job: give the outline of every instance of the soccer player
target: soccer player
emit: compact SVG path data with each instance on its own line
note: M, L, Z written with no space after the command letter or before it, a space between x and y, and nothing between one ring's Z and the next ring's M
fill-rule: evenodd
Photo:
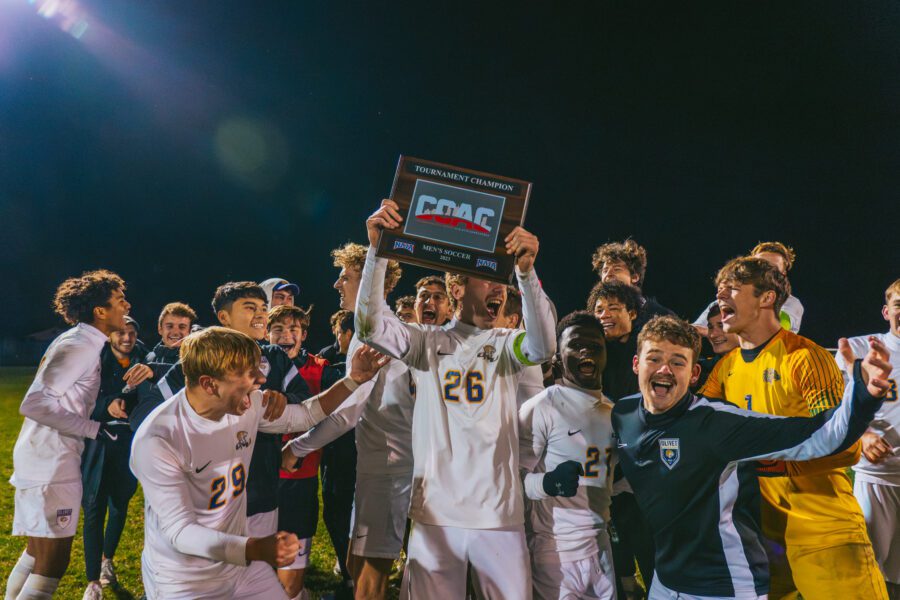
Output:
M884 404L862 437L862 457L855 467L854 494L862 510L876 559L884 576L891 600L900 600L900 432L900 404L897 385L900 380L900 278L887 287L882 314L889 325L889 331L885 333L849 338L847 359L840 352L837 361L848 382L852 377L853 358L864 356L868 349L868 339L875 336L890 350L893 367L889 380L890 386Z
M283 566L294 561L299 545L295 535L282 532L254 536L248 524L247 483L254 467L251 463L260 430L271 434L308 429L332 411L350 393L373 376L385 361L369 348L355 354L349 376L325 392L299 404L288 405L280 417L269 422L264 416L263 393L258 390L266 380L259 343L239 331L214 326L187 338L180 349L181 363L187 386L166 401L145 420L135 435L131 467L143 486L145 497L145 544L141 562L144 584L149 599L243 598L264 600L287 598L272 568L255 569L247 563ZM264 394L270 396L278 393L271 389Z
M335 339L334 343L321 349L317 354L325 359L332 365L344 363L349 345L354 333L354 319L352 311L341 309L334 313L330 318L331 329Z
M414 521L404 578L403 597L428 598L464 598L467 566L471 567L474 588L484 597L531 598L530 567L524 531L523 501L518 461L518 427L516 389L522 368L548 360L555 350L555 319L532 266L538 251L538 238L518 226L505 239L506 251L516 257L516 272L523 299L525 331L492 328L501 310L506 290L503 284L455 275L447 287L457 306L453 320L441 328L407 324L383 316L385 260L376 258L373 250L383 228L399 228L402 219L394 202L386 199L366 223L370 245L362 276L355 317L359 339L408 364L416 387L416 409L413 416L412 438L414 466L410 518Z
M27 546L10 573L6 588L6 598L47 599L52 597L68 565L82 497L81 462L85 439L110 434L106 426L89 418L94 408L101 382L100 353L110 334L124 329L126 316L130 307L124 296L125 284L119 276L107 270L98 270L65 280L55 291L54 311L73 327L57 337L46 351L19 410L25 418L13 452L14 471L10 482L16 487L12 534L27 537Z
M395 314L400 320L406 323L415 323L415 310L414 312L415 296L409 296L402 296L395 301Z
M179 302L173 302L165 305L160 314L158 321L158 333L161 339L145 358L147 364L173 365L178 361L178 350L181 343L190 333L192 326L197 320L197 314L189 305ZM162 371L159 375L164 375L166 371Z
M526 402L519 410L520 464L525 472L526 524L531 560L534 597L540 599L579 598L614 599L616 587L611 546L606 530L609 518L611 476L610 463L613 447L610 415L613 404L601 391L601 378L606 360L603 326L590 312L581 311L565 316L557 326L557 344L563 375L561 381ZM577 490L567 494L565 488L570 481Z
M270 278L259 284L267 296L267 303L269 307L274 307L282 305L287 305L291 306L295 305L296 298L300 293L299 286L284 279L278 278Z
M780 272L786 276L793 266L796 256L793 249L780 242L761 242L754 247L749 256L765 260L777 268ZM779 318L782 327L794 333L799 333L804 308L798 299L791 294L785 301L780 310ZM705 310L694 323L703 336L708 334L706 330L709 311L716 302L714 301Z
M128 466L132 437L126 415L137 400L137 390L122 393L131 387L125 380L139 381L135 375L150 378L153 370L140 362L147 356L147 349L138 339L139 323L127 315L124 330L111 333L100 354L101 382L99 393L91 419L108 424L110 435L86 440L81 464L84 518L83 534L85 567L88 584L83 596L84 600L102 600L102 587L117 585L113 558L126 523L129 502L136 490L137 483Z
M602 283L617 280L625 284L635 286L639 292L639 300L636 320L634 329L638 333L645 322L656 315L674 315L674 312L659 303L655 299L644 296L640 291L644 285L647 263L647 254L645 248L632 239L627 239L623 242L614 242L603 244L597 248L592 258L592 264Z
M602 375L604 392L614 402L639 391L638 381L633 369L633 360L637 352L638 331L636 325L640 303L640 290L619 278L611 276L608 271L607 280L598 282L590 293L587 306L602 324L606 341L606 363ZM643 517L632 492L620 469L615 469L611 513L612 548L620 597L629 598L641 595L636 576L635 561L646 584L653 578L655 552L652 535Z
M842 405L810 416L782 418L736 408L730 404L695 396L688 392L689 383L699 375L700 336L692 326L680 319L662 316L647 322L638 339L638 353L634 366L640 382L641 393L619 401L613 409L612 420L617 439L617 457L654 534L656 549L656 572L650 590L649 599L766 599L769 581L758 521L759 491L751 462L759 460L806 460L845 450L862 435L888 389L889 353L876 338L865 358L855 364L853 381L844 394ZM827 563L827 567L856 582L849 593L845 585L830 581L831 592L823 588L803 594L807 598L885 598L883 580L858 575L867 569L865 560L849 560L842 564ZM818 571L818 577L834 578L824 565Z
M804 463L769 462L761 466L761 519L771 571L771 599L794 598L798 592L806 598L857 597L858 590L870 588L876 579L882 589L884 584L873 555L862 514L844 469L859 460L859 443L839 454ZM742 257L729 262L717 273L717 297L725 332L737 334L741 344L718 362L699 395L727 400L740 408L778 416L810 417L837 405L844 391L842 375L830 353L813 342L783 328L779 318L781 306L790 293L790 285L784 273L762 258Z
M722 321L722 316L717 303L711 306L707 315L707 326L706 335L713 352L712 356L702 357L698 362L701 366L701 373L697 382L691 386L692 391L699 390L705 383L707 378L721 358L739 345L739 337L733 333L725 333Z

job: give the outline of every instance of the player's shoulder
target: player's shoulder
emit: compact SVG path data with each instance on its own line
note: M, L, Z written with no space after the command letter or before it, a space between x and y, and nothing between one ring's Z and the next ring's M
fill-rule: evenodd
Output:
M786 356L788 360L798 365L808 363L812 365L816 368L829 368L834 361L834 358L830 351L810 339L795 333L784 330L781 333Z
M636 414L639 410L642 400L642 393L637 393L632 395L624 397L616 401L615 401L612 412L613 417L622 419L623 418L627 418L631 415Z
M180 424L181 417L180 412L180 406L185 396L185 390L182 389L155 408L145 417L135 433L133 447L138 447L147 440L151 438L157 438L171 442L175 436L182 428Z
M524 402L520 408L520 412L534 412L536 409L542 411L552 407L554 395L558 385L554 385L542 390Z

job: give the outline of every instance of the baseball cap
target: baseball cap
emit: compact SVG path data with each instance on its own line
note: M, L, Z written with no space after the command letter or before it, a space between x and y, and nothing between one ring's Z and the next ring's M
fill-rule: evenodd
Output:
M299 286L282 278L270 278L260 283L260 287L265 291L269 304L271 304L272 296L275 291L288 291L295 297L299 296L300 292Z

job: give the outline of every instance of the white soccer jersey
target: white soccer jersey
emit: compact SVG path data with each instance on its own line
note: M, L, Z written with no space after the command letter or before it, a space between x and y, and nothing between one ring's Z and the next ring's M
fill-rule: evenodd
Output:
M598 390L585 390L564 379L561 384L552 386L525 403L519 411L520 443L520 462L524 471L527 514L526 525L531 553L535 562L569 562L583 559L598 553L598 536L604 536L609 517L611 473L610 464L613 451L611 417L613 403ZM544 475L569 460L579 462L585 470L574 497L551 497L545 493L542 486Z
M20 411L25 417L13 454L14 472L10 481L16 487L21 489L49 484L81 480L81 457L84 447L83 438L96 438L100 423L90 419L100 387L100 353L108 337L90 324L79 323L56 338L49 347L21 404Z
M239 567L246 566L245 551L247 536L246 483L257 432L282 433L308 429L325 416L316 396L298 405L288 405L280 418L274 421L263 421L262 392L251 393L251 406L242 416L226 415L217 422L198 416L187 400L186 390L182 389L150 414L135 433L130 461L131 469L142 484L145 497L145 539L142 563L157 586L195 581L205 584L212 580L228 581L237 576Z
M873 335L883 342L891 354L892 369L891 376L892 387L870 426L870 430L879 433L894 449L894 455L877 464L872 464L863 455L853 468L858 479L900 487L900 400L898 400L898 383L900 383L900 338L889 332ZM855 356L861 359L869 352L868 336L860 336L848 339ZM852 379L852 371L848 376L848 369L852 369L852 365L847 366L839 352L836 357L838 365L844 373L845 382Z
M370 248L363 271L356 313L356 331L362 340L409 365L416 385L416 406L413 418L412 438L414 462L410 519L430 525L483 529L520 525L524 518L520 479L518 473L518 439L517 390L522 367L548 359L555 350L555 325L550 306L533 271L526 274L517 273L522 291L526 331L503 329L482 330L455 320L441 327L404 324L398 320L382 318L383 278L387 260L377 259Z

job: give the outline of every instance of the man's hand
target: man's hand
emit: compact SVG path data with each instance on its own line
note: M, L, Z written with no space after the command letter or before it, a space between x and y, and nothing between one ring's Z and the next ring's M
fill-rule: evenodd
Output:
M123 377L123 380L127 386L133 389L138 387L142 382L153 377L153 371L151 367L145 364L139 364L134 365L127 371Z
M283 447L282 454L281 469L290 472L294 472L300 468L303 459L294 455L290 447L290 442Z
M373 248L377 243L382 229L393 229L399 227L403 219L399 212L399 206L392 200L386 199L382 201L381 207L370 216L366 221L367 232L370 244Z
M295 534L280 531L276 534L261 538L249 538L246 545L245 556L248 563L258 560L263 561L276 568L290 565L294 560L299 550L299 540Z
M117 419L127 419L128 415L125 409L126 404L124 400L120 398L116 398L109 403L107 410L109 414L113 417Z
M560 464L551 472L546 473L543 479L542 484L545 493L551 496L559 496L570 497L574 496L577 492L579 477L584 474L582 466L579 462L570 460Z
M531 271L538 252L539 246L538 238L520 226L516 226L505 239L506 251L516 257L516 265L521 272L526 273Z
M883 437L874 432L866 432L861 436L862 452L866 459L872 464L876 464L893 455L893 449L890 444L885 441Z
M360 385L374 378L378 371L383 367L390 362L390 357L380 353L367 345L362 345L356 351L351 359L350 368L348 375L355 383Z
M269 421L273 421L281 417L287 404L287 397L283 394L274 390L264 390L262 400L262 405L265 409L263 419Z
M861 368L862 377L870 395L877 398L885 397L891 386L888 380L893 367L890 361L890 354L882 342L875 335L868 338L870 348L868 352L862 361ZM838 342L838 350L848 367L848 371L852 373L852 367L856 358L846 338L840 338Z

